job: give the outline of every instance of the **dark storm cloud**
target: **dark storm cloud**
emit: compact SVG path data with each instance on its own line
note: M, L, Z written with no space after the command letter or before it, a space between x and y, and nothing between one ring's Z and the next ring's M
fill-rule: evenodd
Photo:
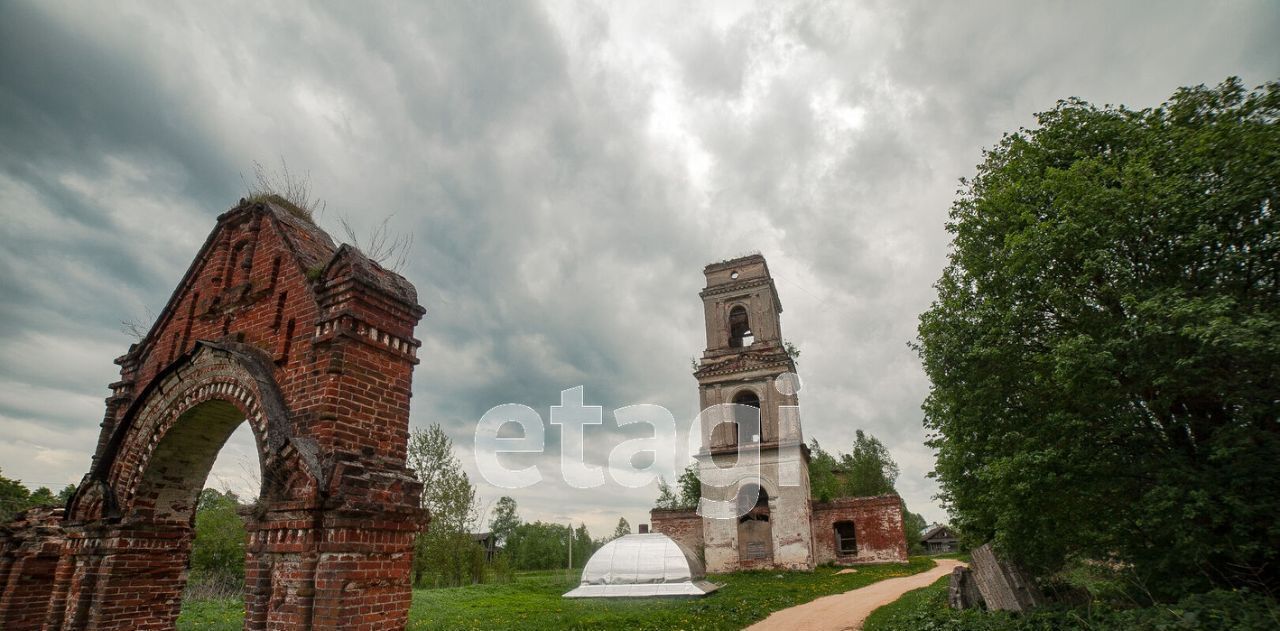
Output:
M1166 5L1159 11L1099 4L1056 4L1031 12L1021 4L812 3L684 5L473 3L88 6L37 3L0 4L0 292L0 468L34 481L77 479L89 459L114 358L130 343L116 323L161 307L219 212L235 203L254 161L310 174L314 191L329 202L320 222L332 229L345 216L364 239L384 218L393 232L415 237L404 269L426 306L412 424L442 423L469 463L475 422L490 406L527 403L547 418L562 389L584 385L586 404L604 406L604 426L588 429L588 460L600 464L621 437L611 410L634 403L665 404L683 425L697 409L689 358L702 352L701 266L757 249L768 256L785 306L784 333L802 348L804 431L830 448L843 448L859 427L885 439L903 467L901 488L912 508L938 520L918 409L928 387L907 343L945 260L943 221L958 179L981 159L980 150L1064 96L1153 106L1179 85L1218 81L1233 73L1254 84L1277 75L1277 8L1272 4ZM642 523L654 489L574 491L559 483L514 492L526 518L587 520L594 532L611 529L618 515ZM558 475L559 431L548 427L548 453L535 459L548 479ZM244 479L255 467L237 460L215 470L217 479ZM480 495L490 502L503 491L482 485Z

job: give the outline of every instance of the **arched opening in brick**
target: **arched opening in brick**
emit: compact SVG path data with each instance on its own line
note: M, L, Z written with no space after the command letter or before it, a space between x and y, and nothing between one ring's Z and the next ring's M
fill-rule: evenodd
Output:
M156 579L149 588L157 599L171 599L175 604L171 613L175 618L181 602L188 599L239 597L245 590L244 572L247 565L247 535L242 525L251 509L265 500L256 439L241 407L226 400L214 399L199 403L182 413L159 439L141 474L129 521L173 543L161 546L148 558L134 561L145 564ZM193 552L198 551L206 562L203 567L192 567ZM214 526L198 534L197 523L201 519ZM218 476L210 475L219 461L225 461ZM237 555L245 562L237 563L229 555ZM233 499L222 494L229 491L237 495ZM240 440L229 446L233 435ZM204 493L207 487L217 494Z
M189 528L193 523L197 501L220 450L245 419L243 412L236 406L226 401L215 399L197 405L181 415L156 446L138 487L134 509L136 517L150 520L153 524L170 524Z
M736 432L738 444L747 444L759 442L763 440L761 427L760 400L757 394L750 390L743 390L735 395L732 402L735 404L734 415L737 428Z
M235 430L219 452L205 483L205 488L234 492L239 498L241 502L250 503L259 496L262 482L262 471L256 438L249 423L242 423Z
M751 345L754 341L754 337L750 328L747 311L743 306L739 305L732 308L729 315L730 347L735 348L739 348Z
M772 561L772 528L768 494L765 489L754 484L744 486L737 498L740 513L747 509L738 519L738 550L740 560L745 563L768 563Z

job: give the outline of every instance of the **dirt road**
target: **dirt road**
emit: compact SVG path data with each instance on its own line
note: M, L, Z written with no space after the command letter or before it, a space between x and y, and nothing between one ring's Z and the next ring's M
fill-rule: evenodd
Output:
M948 574L961 562L950 559L937 559L937 567L919 574L885 580L861 588L838 594L823 597L807 603L775 612L764 620L749 627L746 631L839 631L860 629L864 620L874 609L894 601L906 592L930 585L939 578Z

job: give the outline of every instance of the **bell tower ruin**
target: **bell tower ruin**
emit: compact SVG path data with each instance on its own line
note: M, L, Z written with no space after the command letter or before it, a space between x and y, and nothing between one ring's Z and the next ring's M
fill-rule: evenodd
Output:
M784 345L780 328L781 303L764 257L756 254L705 266L706 287L700 293L704 306L707 346L694 374L699 386L702 440L697 457L703 492L703 532L707 570L716 572L765 567L808 569L813 567L810 494L807 455L798 413L796 365ZM712 506L733 507L733 515L717 514Z

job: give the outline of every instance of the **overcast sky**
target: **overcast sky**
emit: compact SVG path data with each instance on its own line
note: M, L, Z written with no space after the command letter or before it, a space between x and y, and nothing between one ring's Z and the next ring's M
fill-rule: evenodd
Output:
M329 3L327 7L287 2L115 3L3 2L0 11L0 470L33 486L77 483L89 464L116 358L132 342L119 325L160 309L221 212L236 204L255 161L310 174L313 192L328 202L320 223L340 238L337 218L346 216L363 234L382 221L415 241L402 273L416 285L427 315L416 331L423 344L414 383L412 425L443 424L475 478L471 448L476 421L489 407L510 402L530 405L545 417L563 389L584 385L586 404L604 406L605 424L586 435L588 456L598 462L622 438L610 411L639 402L664 405L685 425L698 403L689 360L704 348L700 291L704 264L758 250L768 258L784 308L783 335L799 347L803 431L830 449L847 449L857 428L881 438L902 468L898 487L912 509L941 521L919 407L929 387L909 342L944 265L948 239L943 225L960 177L972 174L983 150L1065 96L1142 108L1159 104L1180 85L1216 84L1232 74L1251 86L1280 77L1280 2L938 3L894 2L723 3ZM549 432L541 485L513 492L525 520L585 521L594 536L608 534L619 516L645 523L656 488L574 490L558 482L558 432ZM224 450L208 484L243 489L257 484L250 436L243 427ZM481 482L478 493L487 507L503 493Z

